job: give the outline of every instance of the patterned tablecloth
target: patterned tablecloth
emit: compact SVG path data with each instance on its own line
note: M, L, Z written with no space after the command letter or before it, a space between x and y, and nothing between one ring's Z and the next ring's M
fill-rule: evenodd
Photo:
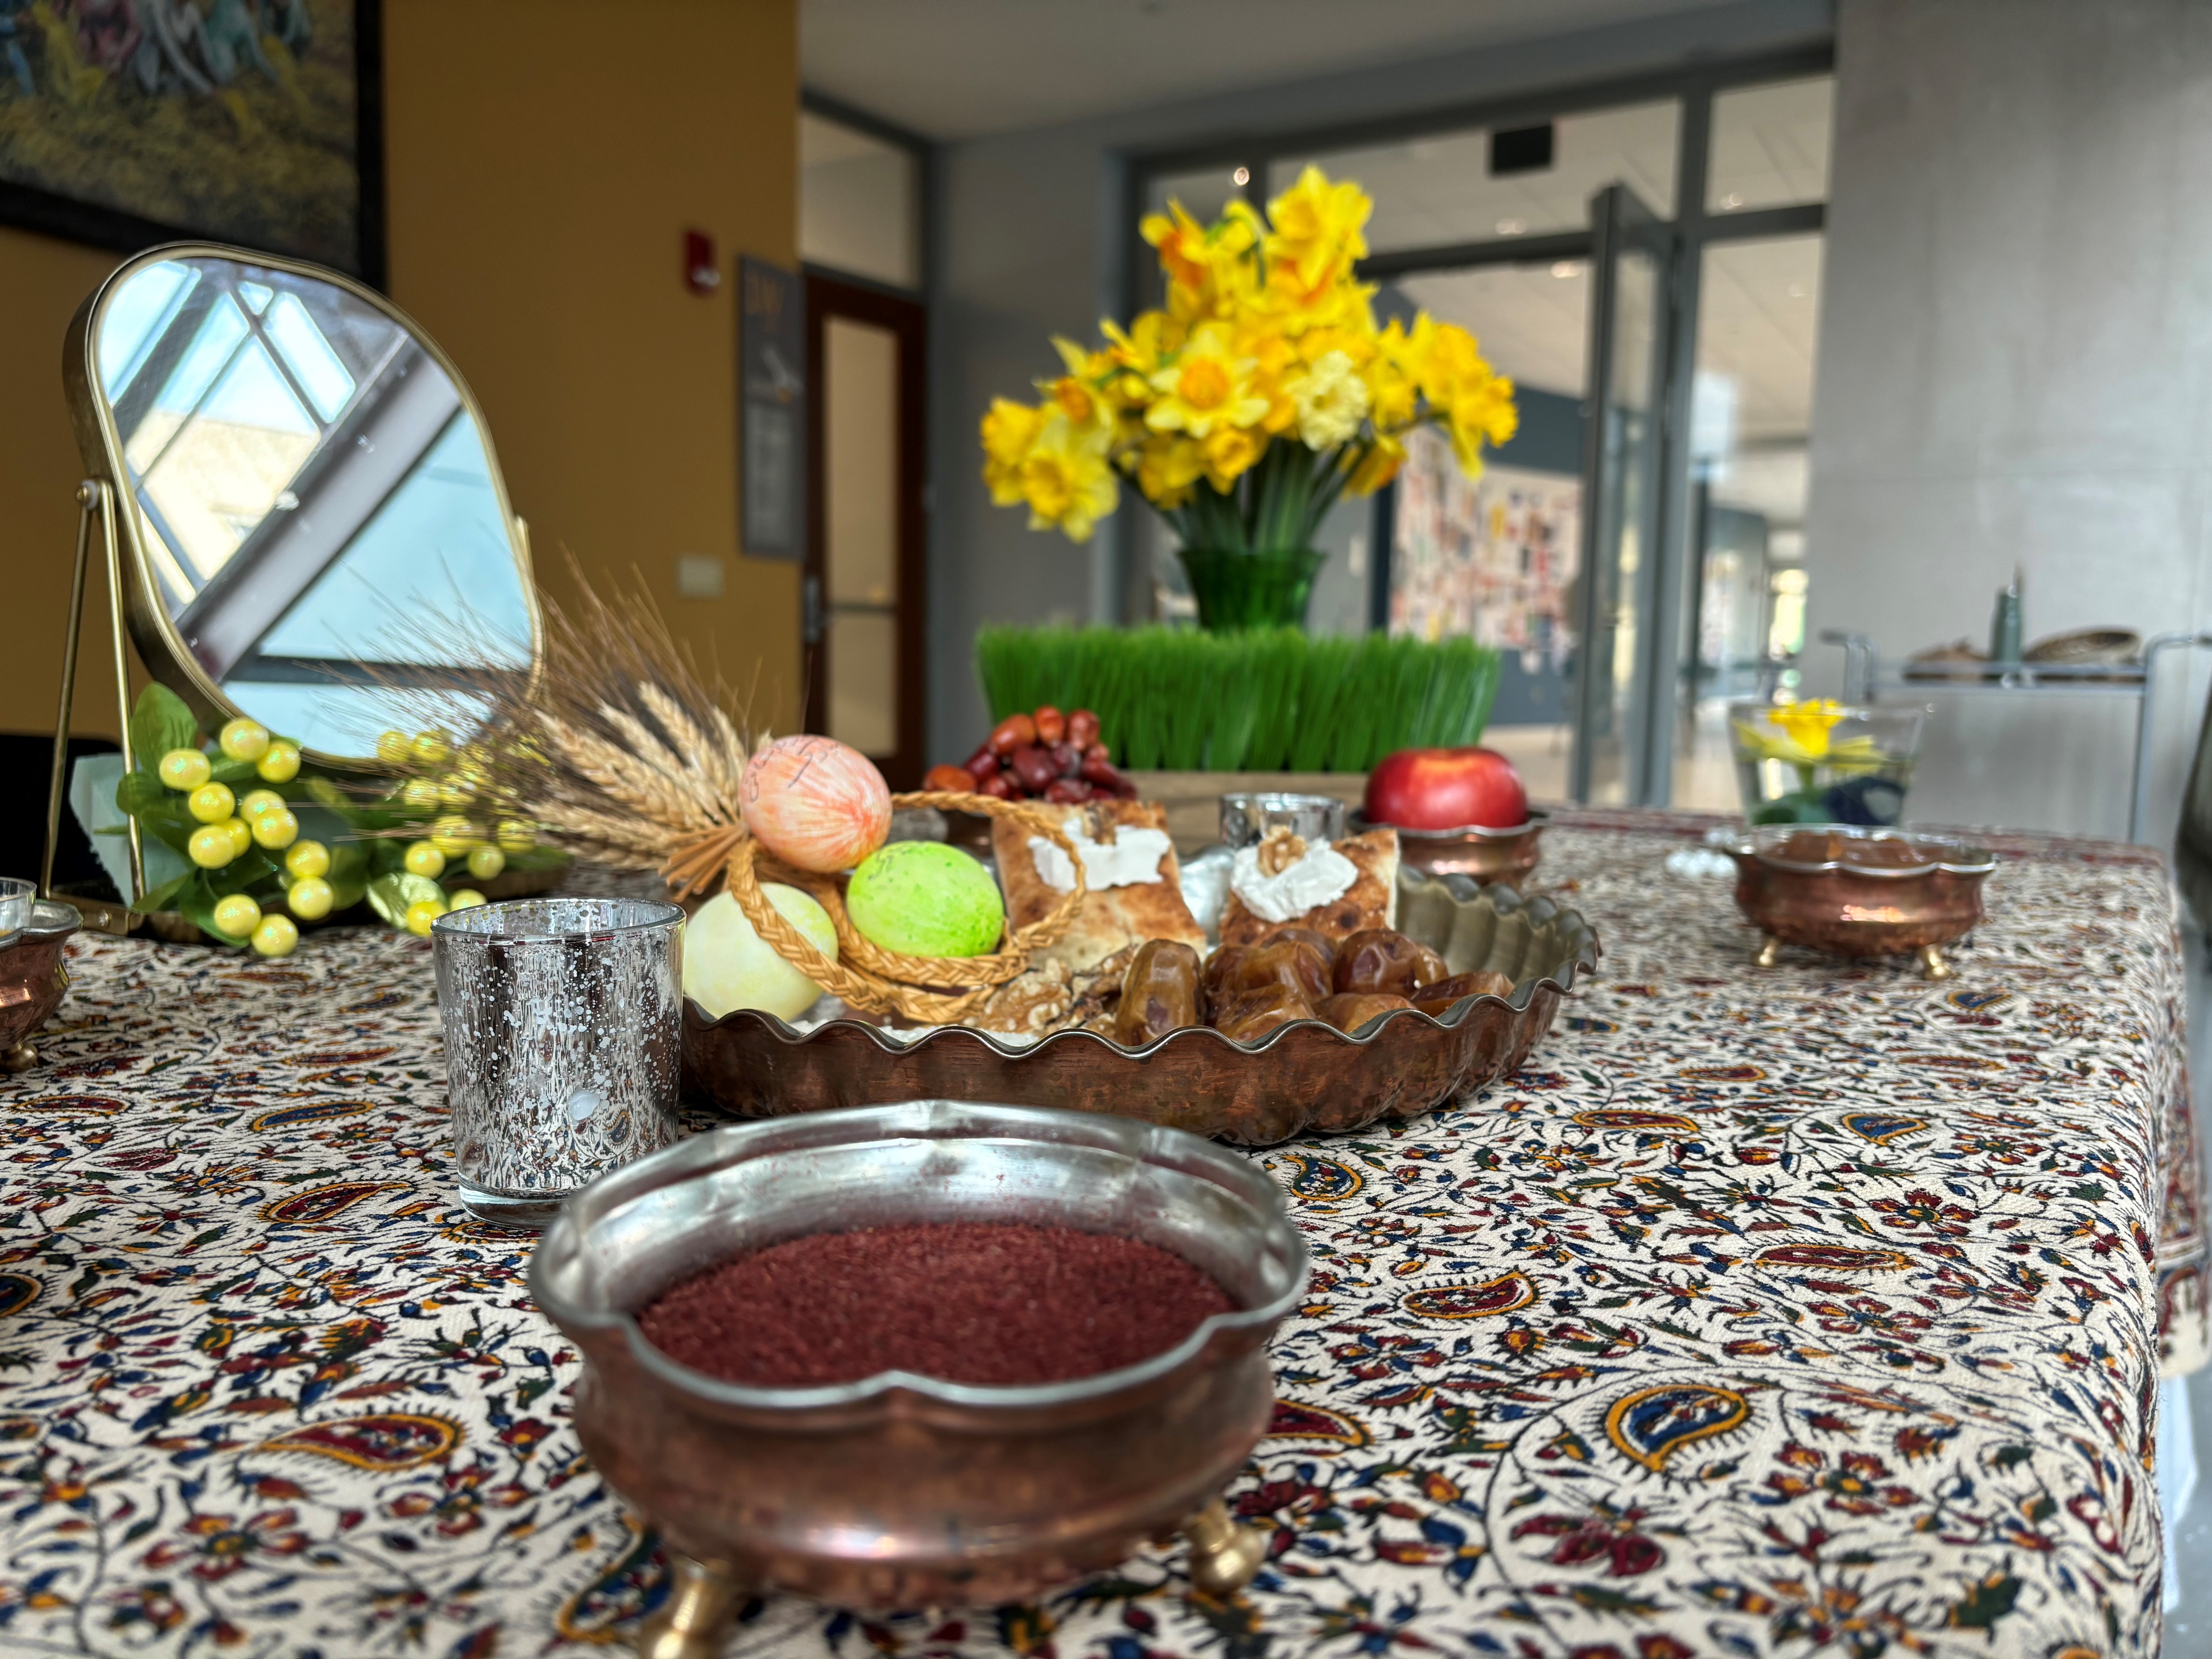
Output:
M2024 841L1988 887L1992 915L1940 986L1898 964L1855 968L1796 953L1759 974L1723 883L1666 873L1688 821L1580 815L1550 833L1540 887L1567 890L1601 931L1604 968L1516 1079L1403 1128L1255 1153L1291 1191L1316 1260L1310 1301L1278 1339L1279 1415L1233 1503L1276 1534L1273 1565L1247 1597L1218 1605L1189 1593L1172 1549L1034 1607L868 1620L783 1598L750 1608L732 1652L860 1656L1454 1653L1658 1659L1697 1654L2148 1656L2158 1648L2160 1531L2151 1468L2162 1294L2169 1367L2203 1355L2201 1240L2189 1142L2174 910L2162 869L2130 848ZM526 1656L612 1641L663 1592L658 1554L579 1456L564 1404L575 1360L523 1293L528 1242L472 1224L453 1204L428 946L377 931L313 937L288 962L88 937L72 947L76 989L41 1042L49 1065L0 1085L9 1146L0 1200L0 1650L10 1654Z

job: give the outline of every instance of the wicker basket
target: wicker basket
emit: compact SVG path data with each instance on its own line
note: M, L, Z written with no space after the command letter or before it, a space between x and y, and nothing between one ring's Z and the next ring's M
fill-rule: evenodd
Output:
M995 952L968 957L922 957L889 951L866 939L853 927L844 901L845 878L794 870L781 863L749 837L736 844L726 869L726 887L762 939L806 977L854 1009L899 1015L921 1024L956 1024L980 1008L994 989L1027 969L1034 950L1056 941L1071 924L1086 892L1082 861L1073 842L1053 817L1030 803L957 792L926 791L892 795L895 808L929 807L1010 819L1061 848L1074 871L1075 885L1044 918L1010 933ZM822 953L769 902L761 884L771 879L806 891L824 907L836 929L840 955L834 961Z

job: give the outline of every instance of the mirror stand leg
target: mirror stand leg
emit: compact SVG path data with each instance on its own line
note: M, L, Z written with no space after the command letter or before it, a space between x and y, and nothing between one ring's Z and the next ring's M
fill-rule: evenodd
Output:
M89 479L79 485L76 496L81 508L64 639L64 660L51 774L46 841L40 869L40 895L52 897L52 877L63 804L68 783L68 746L72 727L75 682L92 522L98 485Z
M1234 1595L1249 1583L1267 1560L1271 1538L1267 1529L1238 1524L1230 1516L1223 1498L1212 1498L1184 1523L1183 1532L1189 1543L1188 1576L1194 1589L1219 1601Z
M27 1039L14 1044L0 1054L0 1072L13 1074L30 1070L40 1063L37 1050Z
M1762 969L1771 969L1777 964L1782 941L1771 934L1763 937L1759 948L1753 958L1753 965Z
M1929 944L1920 948L1919 954L1923 968L1923 976L1929 981L1942 981L1954 976L1954 970L1949 966L1938 945Z
M666 1601L639 1629L635 1650L641 1659L715 1659L721 1653L732 1617L749 1594L748 1587L720 1562L702 1561L671 1549L668 1554L672 1581Z

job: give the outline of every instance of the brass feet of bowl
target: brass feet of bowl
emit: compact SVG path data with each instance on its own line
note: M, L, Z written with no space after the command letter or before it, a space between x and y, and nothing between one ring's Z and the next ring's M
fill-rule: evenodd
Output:
M635 1648L641 1659L719 1659L732 1620L750 1593L747 1586L720 1563L702 1561L672 1550L669 1558L672 1582L665 1601L640 1628Z
M1194 1589L1217 1600L1225 1600L1247 1586L1267 1562L1271 1540L1266 1529L1242 1525L1232 1520L1224 1500L1216 1497L1185 1522L1184 1534L1189 1543L1188 1576Z
M1917 954L1922 964L1923 976L1932 982L1953 978L1955 973L1943 956L1940 944L1929 943L1918 947ZM1773 934L1764 935L1753 960L1754 966L1769 969L1776 965L1784 941Z
M672 1582L665 1601L639 1629L635 1647L640 1659L719 1659L736 1613L753 1592L753 1587L722 1563L699 1559L671 1549L669 1558ZM1237 1523L1222 1499L1216 1497L1185 1522L1182 1531L1189 1547L1188 1573L1194 1589L1215 1600L1226 1600L1249 1585L1267 1561L1271 1541L1267 1529Z

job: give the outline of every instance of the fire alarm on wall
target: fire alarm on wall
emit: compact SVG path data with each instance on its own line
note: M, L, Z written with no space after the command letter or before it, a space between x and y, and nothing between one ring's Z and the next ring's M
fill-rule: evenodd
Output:
M720 277L713 237L701 231L687 230L684 234L684 280L687 287L696 294L710 295L719 288Z

